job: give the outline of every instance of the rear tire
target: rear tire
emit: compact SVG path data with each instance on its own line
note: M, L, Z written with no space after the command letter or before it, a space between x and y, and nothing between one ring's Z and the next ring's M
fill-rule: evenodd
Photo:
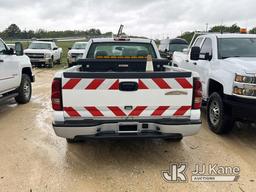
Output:
M208 124L210 128L214 133L219 134L225 134L229 133L232 129L234 125L234 121L232 118L228 109L224 104L221 96L216 92L214 92L210 97L207 106L207 118Z
M49 68L53 68L54 66L54 62L53 58L52 58L48 66Z
M29 76L26 74L22 74L22 78L20 86L18 89L18 94L20 94L16 97L15 98L16 102L20 104L25 104L29 102L31 98L32 92L31 80Z
M164 141L169 142L181 142L183 139L183 137L179 137L175 138L170 138L164 139Z
M67 143L71 144L78 143L82 142L84 140L73 138L75 139L72 139L66 138Z
M61 64L61 60L62 56L60 54L60 59L58 59L56 63L59 65Z

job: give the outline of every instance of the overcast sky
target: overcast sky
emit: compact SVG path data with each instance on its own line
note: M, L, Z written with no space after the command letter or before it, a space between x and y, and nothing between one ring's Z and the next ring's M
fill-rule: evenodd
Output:
M251 28L256 25L256 4L254 0L163 0L63 0L59 1L49 0L43 0L39 1L33 0L0 0L0 30L4 30L9 24L16 23L22 29L31 29L35 30L41 28L49 30L64 30L68 29L73 30L83 30L91 28L98 28L104 32L110 31L117 32L118 28L121 23L125 25L124 32L131 35L143 35L152 38L161 38L164 36L174 37L187 30L205 30L207 22L211 26L222 22L227 25L235 23L242 27Z

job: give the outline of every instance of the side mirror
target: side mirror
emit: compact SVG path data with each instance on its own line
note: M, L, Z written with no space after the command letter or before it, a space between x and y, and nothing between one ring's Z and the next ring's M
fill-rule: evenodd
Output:
M188 48L185 48L181 51L184 53L188 53Z
M212 57L209 53L205 53L205 60L211 61Z
M200 47L192 47L191 50L190 55L190 59L193 60L199 60L200 55L200 51L201 51Z
M69 50L73 49L69 47L68 50Z
M54 47L53 50L58 50L58 48L56 47Z
M24 55L23 47L21 43L20 42L16 42L18 43L15 43L15 52L17 56L21 56Z

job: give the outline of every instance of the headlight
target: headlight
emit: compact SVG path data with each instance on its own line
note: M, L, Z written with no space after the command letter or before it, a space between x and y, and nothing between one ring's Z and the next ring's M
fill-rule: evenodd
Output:
M256 84L256 77L244 76L236 74L235 78L235 82L241 83L245 83Z
M78 54L77 57L77 59L81 59L83 56L83 54Z
M51 58L51 54L50 53L46 53L45 56L45 58Z
M244 88L234 87L233 92L234 94L244 96L256 96L256 88Z

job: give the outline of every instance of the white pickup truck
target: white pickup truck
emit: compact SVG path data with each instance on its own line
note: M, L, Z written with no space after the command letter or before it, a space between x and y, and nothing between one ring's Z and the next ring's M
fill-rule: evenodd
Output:
M60 65L62 53L62 48L57 47L56 43L55 42L47 41L33 41L29 46L24 52L30 59L32 65L39 66L47 66L51 68L53 67L55 63Z
M7 100L14 97L17 102L21 104L29 103L31 96L32 90L31 86L31 82L34 82L34 76L32 72L32 67L29 58L23 54L23 49L20 43L15 43L15 49L7 47L7 46L0 38L0 102Z
M69 48L67 60L68 62L68 67L72 67L72 66L76 65L77 60L81 59L85 51L87 44L87 42L75 42L73 46L71 47L73 48Z
M53 125L56 134L61 137L66 138L68 142L75 142L81 139L92 138L100 139L113 138L158 138L180 140L185 136L195 135L201 127L200 113L201 101L201 82L196 74L186 70L174 69L167 65L169 61L161 59L155 41L146 39L110 38L111 39L104 38L102 39L92 39L88 43L83 59L79 60L77 65L56 74L52 84L52 89ZM153 57L153 63L154 71L146 73L147 59L148 54Z
M180 67L185 69L194 71L199 73L202 82L203 94L203 99L207 104L207 117L209 126L213 132L218 134L227 133L231 131L235 120L255 122L256 118L256 35L246 34L204 34L197 37L193 44L187 52L175 52L173 58L173 66Z

